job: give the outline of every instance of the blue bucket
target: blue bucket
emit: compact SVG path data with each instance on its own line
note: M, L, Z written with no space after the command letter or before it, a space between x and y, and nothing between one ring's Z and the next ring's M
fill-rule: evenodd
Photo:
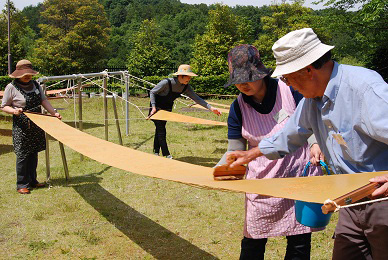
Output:
M318 228L325 227L330 221L331 214L323 214L321 208L324 204L315 203L300 201L295 201L295 210L296 220L301 224L310 227L314 228ZM307 171L311 163L309 161L303 171L303 176L306 176ZM325 167L328 174L330 174L328 167L323 161L320 161L320 164Z

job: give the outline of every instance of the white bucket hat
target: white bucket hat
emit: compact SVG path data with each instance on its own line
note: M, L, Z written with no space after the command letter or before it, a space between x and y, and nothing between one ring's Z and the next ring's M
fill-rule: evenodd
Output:
M276 68L273 73L272 77L288 74L299 70L313 63L334 47L329 45L323 44L311 28L306 28L293 31L287 34L275 42L272 48L276 62Z

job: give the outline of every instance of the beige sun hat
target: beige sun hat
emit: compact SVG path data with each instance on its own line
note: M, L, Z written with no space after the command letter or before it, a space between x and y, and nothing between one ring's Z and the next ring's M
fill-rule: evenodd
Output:
M176 76L180 75L193 76L199 76L197 75L196 74L192 72L191 66L187 64L183 64L179 66L177 72L173 73L172 75Z
M26 75L35 75L40 73L34 70L33 71L32 63L28 60L20 60L16 65L16 69L13 73L9 75L9 77L14 78L21 78Z
M329 45L323 44L311 28L305 28L303 29L293 31L287 34L275 42L272 48L274 56L276 60L276 68L273 73L272 77L288 74L299 70L313 63L334 47Z

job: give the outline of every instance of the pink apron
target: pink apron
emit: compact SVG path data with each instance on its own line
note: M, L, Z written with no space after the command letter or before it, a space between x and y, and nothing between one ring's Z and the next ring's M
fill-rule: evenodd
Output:
M298 223L295 218L294 204L294 200L279 198L271 198L255 194L251 194L247 193L245 200L245 210L246 212L244 230L244 236L248 238L252 238L256 239L279 236L287 236L308 233L314 231L322 230L322 228L318 229L309 228ZM261 114L244 101L241 94L238 97L238 101L242 114L242 135L248 142L249 149L258 146L259 142L263 139L271 136L283 128L286 123L295 110L296 106L294 99L288 86L279 81L275 104L273 110L268 114ZM301 176L303 172L304 167L309 160L309 154L308 143L295 152L277 160L269 160L263 156L252 161L248 164L247 179L279 178ZM319 167L310 167L309 175L321 175L322 173Z

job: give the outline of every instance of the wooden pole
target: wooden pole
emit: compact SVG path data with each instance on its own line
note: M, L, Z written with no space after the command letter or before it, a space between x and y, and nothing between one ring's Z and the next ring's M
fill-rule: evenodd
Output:
M108 140L108 111L107 94L107 76L104 76L103 81L103 97L104 107L103 105L104 111L104 117L105 135L105 140L109 141Z
M368 196L373 193L373 191L377 189L380 185L378 183L374 183L372 182L342 196L341 196L334 200L335 203L340 206L347 205L351 204L359 200ZM337 206L333 203L328 203L330 204L325 204L321 207L324 214L327 214L335 211Z
M82 78L78 78L78 104L79 122L79 130L82 131L83 131L83 127L82 108ZM83 161L84 157L81 153L80 156L80 160Z
M46 147L45 152L46 170L46 182L49 183L50 181L51 176L50 169L50 164L49 147L49 136L45 131L45 137ZM46 85L44 84L42 84L42 88L44 93L46 94ZM46 112L44 108L42 106L41 111L42 109L42 114L46 114Z
M125 106L126 124L126 134L128 137L129 133L129 102L128 104L129 96L129 76L126 72L125 77Z
M59 142L59 144L62 160L65 174L65 178L67 182L69 178L69 174L68 167L66 157L64 149L64 147L63 143Z
M120 145L123 145L122 136L121 137L120 123L119 123L117 110L116 103L116 95L113 94L112 101L113 108L114 112L114 114L116 125L117 130L118 134L119 141Z

